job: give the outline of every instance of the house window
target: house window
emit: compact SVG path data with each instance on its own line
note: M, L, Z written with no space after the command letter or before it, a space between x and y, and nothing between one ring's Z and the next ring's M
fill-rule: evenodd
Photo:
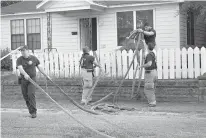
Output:
M148 22L152 27L154 26L153 17L153 10L143 10L141 11L136 11L136 16L134 20L133 17L133 11L123 12L118 12L117 15L117 36L118 46L128 46L134 44L134 41L128 40L126 40L126 37L129 36L130 32L133 31L134 26L134 22L132 21L136 20L136 26L137 28L145 24L143 23Z
M142 11L136 11L136 23L137 25L135 26L139 27L142 23L144 25L145 22L148 22L151 27L153 27L153 10L144 10Z
M10 25L11 23L11 50L13 50L19 47L20 46L25 45L24 34L24 20L22 19L18 20L11 20Z
M41 33L40 29L41 31L40 24L40 19L38 18L34 19L28 19L26 20L27 26L27 44L30 50L31 49L41 49L41 36L40 31Z
M124 44L126 38L129 34L132 30L133 32L133 12L131 11L127 12L118 12L117 15L117 36L118 46L122 46L126 44Z
M194 13L191 11L190 10L187 14L187 44L190 45L194 45L195 41L194 43Z

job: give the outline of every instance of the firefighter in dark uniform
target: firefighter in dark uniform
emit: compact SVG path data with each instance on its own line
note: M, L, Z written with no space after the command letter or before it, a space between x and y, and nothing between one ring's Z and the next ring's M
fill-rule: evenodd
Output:
M19 72L18 75L20 75L19 78L19 83L21 84L21 88L24 100L25 100L27 107L32 118L36 118L37 115L36 114L37 112L35 94L35 89L36 89L34 85L27 80L30 78L34 81L36 81L36 66L42 74L46 76L46 75L43 69L40 65L40 63L38 59L34 56L29 54L29 50L27 46L24 46L24 47L20 49L22 56L20 56L17 60L17 68Z
M90 48L86 47L84 48L83 49L83 53L81 59L80 58L81 73L83 80L83 90L81 103L83 104L87 104L88 101L89 103L92 99L92 97L87 97L89 96L89 92L92 87L93 83L93 74L94 68L93 64L94 65L100 68L101 69L100 65L96 62L94 57L90 55L89 54L89 49Z
M156 31L146 22L144 25L144 30L140 29L138 29L138 32L142 32L144 34L144 38L145 42L147 45L146 50L147 48L147 53L144 66L143 64L142 67L146 68L145 69L144 81L145 81L144 89L144 93L148 101L149 106L152 107L156 106L155 89L155 83L157 79L157 71L156 56L153 50L155 48L156 44L155 37L156 39Z
M151 45L153 47L157 46L156 45L156 31L150 26L148 22L145 22L144 25L144 30L142 29L137 29L137 32L142 32L144 35L144 37L145 43L148 45L146 46Z

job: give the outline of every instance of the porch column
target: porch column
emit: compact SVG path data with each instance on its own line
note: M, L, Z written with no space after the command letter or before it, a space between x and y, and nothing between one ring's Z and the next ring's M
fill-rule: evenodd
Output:
M51 14L49 11L47 14L47 39L48 49L52 48L52 19Z

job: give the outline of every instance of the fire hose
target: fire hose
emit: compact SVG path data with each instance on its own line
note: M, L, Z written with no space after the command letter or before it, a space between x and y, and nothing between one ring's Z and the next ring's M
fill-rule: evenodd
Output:
M12 51L0 59L0 62L2 60L13 53L22 48L24 46L21 46L16 49Z
M92 102L92 106L93 106L105 100L109 97L113 95L114 94L113 100L113 104L115 102L117 94L118 94L122 85L124 81L124 80L128 74L130 69L132 66L134 60L137 55L138 48L140 41L140 40L142 36L142 35L143 34L139 35L139 39L137 40L139 40L137 44L137 46L135 50L135 54L134 52L133 57L128 69L127 70L127 71L124 76L123 79L122 79L120 84L116 92L112 92L107 95L101 99L93 103Z
M117 125L112 123L106 119L105 119L101 117L92 116L94 117L101 120L106 122L111 125L117 127L115 128L119 128L119 129L127 131L126 129ZM61 90L61 92L63 92L67 97L71 99L72 98L68 97L68 95L66 95L66 93L54 82L49 78L47 77L51 82ZM127 135L132 135L130 133L132 132L127 132L126 131ZM98 81L97 81L96 82L93 87L95 88L96 85L95 84L97 84ZM103 75L101 74L98 78L97 80L98 80L99 80L99 78ZM80 105L81 109L80 107L81 110L83 108L84 111L84 108L82 107ZM95 107L90 108L92 109L91 110L94 111L94 109L91 108L93 108ZM89 113L91 113L90 110L89 110L88 109ZM95 111L94 113L96 113Z
M36 85L36 81L35 83L31 78L28 79L29 81L30 82L36 87L41 90L44 94L46 94L48 98L52 101L68 115L80 124L86 128L96 133L97 134L102 136L106 138L114 138L114 137L107 135L94 129L93 128L86 125L82 123L82 122L72 115L72 113L64 109L64 107L63 107L57 102L47 93L37 84Z
M68 99L76 106L80 109L84 111L95 115L99 115L100 114L95 112L84 108L76 102L71 98L63 91L61 87L60 87L47 76L45 77L48 78L56 87L60 89L61 93L62 93L66 96L67 96Z

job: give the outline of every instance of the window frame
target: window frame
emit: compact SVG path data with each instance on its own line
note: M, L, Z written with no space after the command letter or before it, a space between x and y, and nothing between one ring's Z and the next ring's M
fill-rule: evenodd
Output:
M41 17L39 16L35 16L31 18L27 17L29 18L18 18L9 20L10 22L10 38L9 36L10 40L10 49L12 46L12 26L11 21L16 20L23 20L24 28L24 45L27 45L27 25L26 20L29 19L38 19L36 18L40 19L40 37L41 43L40 41L41 48L40 49L36 49L37 51L41 51L43 47L42 48L43 44L43 43L42 39L43 41L42 35L43 31L42 27L43 29L42 15Z
M141 9L130 10L126 10L116 11L115 14L115 25L116 29L115 27L116 31L116 46L118 47L122 45L118 45L118 30L117 32L118 26L117 27L118 23L116 22L118 22L117 13L120 12L127 12L132 11L133 13L133 31L136 27L136 12L139 11L143 11L152 10L153 14L153 29L156 29L156 18L155 14L156 16L156 12L155 8L139 8ZM135 20L134 18L135 16Z
M41 35L42 31L41 26L41 18L29 18L25 19L26 24L25 28L26 26L26 36L27 46L29 42L28 37L28 36L32 34L33 35L39 34L40 36L40 48L34 49L35 50L41 50L42 48L42 42ZM39 33L35 33L37 32L33 33L28 33L28 27L27 29L28 25L28 20L37 20L35 19L39 19L39 24L40 22L39 26L40 28L38 29L40 29ZM35 27L36 27L36 21L35 23ZM35 28L35 29L36 29L37 28ZM36 40L36 42L37 42L37 41Z
M134 31L134 26L137 26L135 25L134 25L135 21L134 20L134 11L130 10L128 11L120 11L116 12L115 16L116 14L116 33L117 31L116 40L117 46L121 46L122 45L118 45L118 16L117 18L118 13L127 12L132 12L132 15L133 19L132 17L133 22L133 29ZM135 10L135 12L136 12L136 11ZM135 19L136 19L136 18L135 17Z
M187 15L187 17L186 22L187 20L186 26L187 24L187 30L186 28L187 32L187 36L186 34L187 38L187 45L191 45L189 46L194 45L195 45L195 19L194 12L192 11L190 11L189 14L190 17L189 17L188 16L188 12ZM190 32L189 32L188 31L188 18L189 18L191 19L190 20L190 21L193 20L193 21L194 22L190 23L189 28ZM193 33L193 38L192 37L192 31ZM188 39L188 33L189 33L189 37ZM192 30L193 27L193 31ZM192 38L193 40L192 42ZM188 42L189 40L189 44Z
M25 22L24 22L24 19L12 19L12 20L10 20L10 37L11 39L10 39L10 43L12 44L10 45L11 50L14 50L19 47L16 47L13 49L12 45L13 43L17 43L17 42L12 42L12 36L22 36L23 35L24 38L24 42L23 42L25 46ZM19 34L12 34L12 30L14 29L12 28L12 23L13 21L18 21L18 20L21 21L21 20L23 21L23 34L20 34L20 33ZM15 29L16 29L16 26L15 26ZM16 25L16 24L15 24ZM16 31L15 31L16 32ZM21 41L21 40L20 40ZM20 43L21 43L21 42Z

